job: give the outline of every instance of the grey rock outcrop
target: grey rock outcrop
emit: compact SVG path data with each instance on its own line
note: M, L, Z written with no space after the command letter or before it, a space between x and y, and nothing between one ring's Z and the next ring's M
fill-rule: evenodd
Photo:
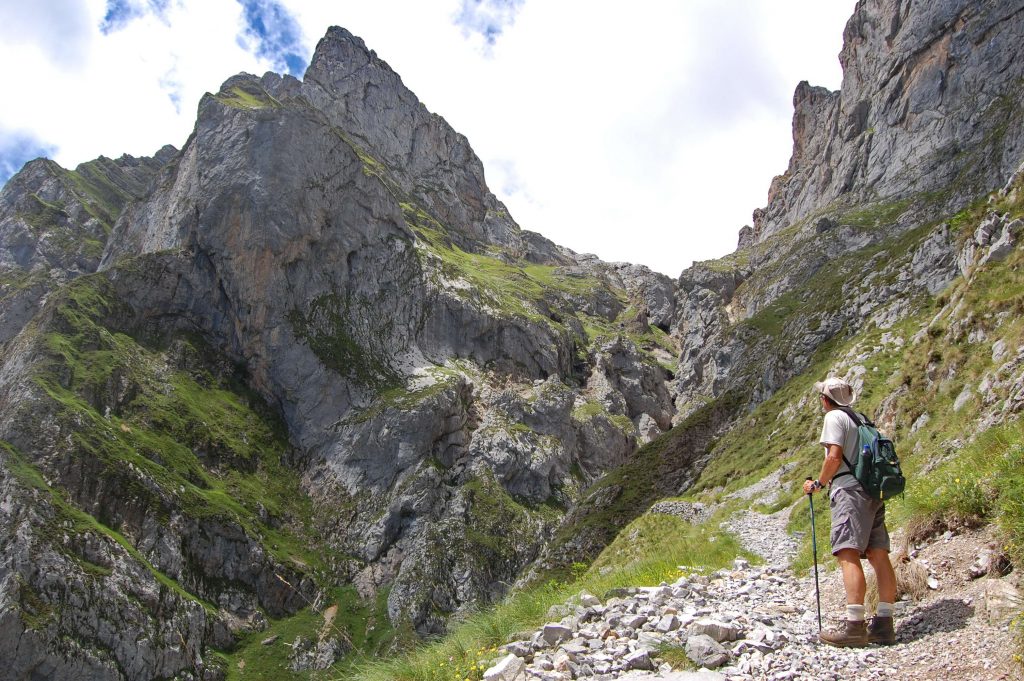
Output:
M957 265L961 274L966 277L970 276L976 268L982 267L989 262L997 262L1005 259L1013 249L1024 226L1024 222L1020 219L1011 220L1006 216L990 212L980 223L974 233L972 238L965 243L957 256Z
M67 281L97 268L111 228L124 206L145 196L159 169L173 158L177 150L167 145L150 158L134 158L126 155L114 160L102 157L69 171L46 159L32 160L0 190L0 341L0 348L16 335L36 313L45 295Z
M761 241L789 226L841 204L850 205L897 201L928 192L943 192L940 202L948 209L958 207L981 193L998 188L1018 166L1022 153L1021 79L1024 75L1024 6L1018 0L978 3L967 0L945 0L918 5L897 0L860 0L846 27L840 60L845 72L838 93L800 83L794 96L794 151L787 172L773 181L766 208L755 213L754 232Z
M441 634L453 612L502 597L509 585L592 556L655 498L685 491L731 424L811 365L824 343L871 324L887 330L954 280L1011 255L1019 239L1020 221L995 212L964 242L950 213L1004 182L1021 161L1021 3L861 1L847 28L842 91L797 87L793 159L733 255L688 269L674 280L638 266L581 256L520 228L485 184L482 165L465 138L424 107L385 62L345 29L330 28L304 77L235 75L201 101L194 132L181 151L162 149L154 159L101 159L68 172L47 161L33 161L0 192L0 549L0 653L24 670L94 678L217 678L206 648L229 648L238 633L266 627L266 617L289 616L340 583L352 583L364 597L388 589L387 615L423 634ZM543 651L544 632L508 651L550 675L653 669L652 639L691 637L693 656L710 665L739 660L753 671L779 644L755 621L709 622L685 598L707 584L647 590L628 603L581 602L548 636L563 649ZM963 402L1011 412L1023 408L1019 357L962 390ZM294 640L293 669L324 668L345 652L336 638ZM965 318L948 332L974 345L987 338ZM518 676L521 665L508 658L492 677ZM703 509L666 507L693 519ZM700 643L709 632L727 650Z

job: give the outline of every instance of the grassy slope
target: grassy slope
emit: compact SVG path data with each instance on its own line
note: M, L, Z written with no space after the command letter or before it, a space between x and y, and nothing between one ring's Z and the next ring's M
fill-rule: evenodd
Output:
M933 529L962 524L997 522L1006 534L1006 549L1018 567L1024 560L1024 427L1017 419L973 436L985 407L976 395L957 411L952 405L964 386L977 387L982 377L994 370L991 348L1000 339L1014 352L1024 338L1024 253L1018 249L1006 262L991 264L967 281L959 280L936 299L918 301L914 313L887 330L869 326L851 334L840 334L818 348L808 368L744 418L713 446L712 458L685 498L709 502L724 501L727 493L751 484L788 462L797 464L784 478L781 498L768 509L755 500L727 502L711 521L695 528L673 518L642 514L650 502L669 493L659 489L663 474L693 460L679 458L694 423L683 424L639 451L629 463L588 489L588 497L601 499L600 508L564 533L577 535L591 530L608 540L606 549L589 565L580 562L550 581L514 595L496 608L476 615L446 638L401 658L360 667L355 678L371 681L386 679L433 680L481 677L473 662L481 648L488 650L541 621L547 608L584 589L599 593L611 584L656 583L673 575L673 564L716 566L741 552L729 537L708 538L718 521L745 504L766 512L793 506L789 530L804 533L804 548L793 564L798 570L810 564L809 516L798 485L819 469L821 452L816 442L822 416L810 390L814 381L830 373L844 374L854 364L864 367L865 387L856 406L871 415L884 407L911 483L906 495L889 503L893 524ZM815 311L813 299L795 297L775 303L746 324L784 343L784 330L798 317ZM872 255L885 251L890 262L909 255L933 225L928 225L870 249ZM967 240L986 210L980 202L949 219L961 242ZM816 508L819 537L828 537L827 504ZM1024 210L1020 201L997 203L995 208L1019 217ZM816 290L835 294L836 278L829 274L829 280L811 280ZM969 332L982 329L986 339L968 344ZM723 407L715 402L693 416L699 421L708 419L708 408ZM911 433L911 426L926 412L931 420ZM611 576L608 583L597 581L602 571Z
M1024 338L1024 324L1018 318L1024 307L1024 255L1017 249L1005 262L990 264L968 280L958 279L947 291L915 308L917 312L889 329L866 328L819 351L809 370L794 379L732 429L716 446L714 456L686 498L708 502L721 501L728 492L750 484L789 461L797 465L783 480L784 494L768 511L787 507L800 499L799 482L819 469L821 452L816 443L821 417L816 400L811 399L812 383L830 373L842 375L857 364L865 369L865 386L856 407L879 418L883 405L911 484L906 495L889 503L890 516L897 525L910 524L914 531L997 520L1008 532L1007 543L1021 559L1020 544L1024 539L1024 510L1012 501L1024 479L1019 475L1000 476L1019 462L1022 428L1015 420L975 437L980 419L1002 403L984 406L975 392L958 411L953 405L965 387L975 391L984 376L993 374L999 364L992 359L992 346L1001 340L1011 349L1005 363ZM988 208L1020 217L1024 210L1019 199L1014 202L978 203L949 220L961 242L967 240ZM804 547L793 567L801 568L811 564L809 513L805 504L795 504L789 529L806 533ZM821 507L817 515L818 535L826 538L829 527L827 511ZM911 431L923 413L930 419ZM728 514L739 502L734 502L721 513Z
M94 469L106 484L131 490L131 503L149 505L147 513L166 520L171 512L236 524L290 570L322 578L331 553L322 547L311 520L311 504L301 490L297 476L283 461L289 447L283 425L258 398L247 390L229 363L215 360L217 354L195 337L179 337L158 345L107 327L124 312L105 274L81 277L59 291L52 302L53 317L38 330L44 356L33 379L51 401L46 408L70 435L67 456L80 460L87 470ZM27 487L47 492L56 512L56 529L104 536L120 545L154 574L163 585L213 611L212 605L150 563L134 546L133 529L124 527L120 514L105 503L91 515L57 479L44 466L2 442L5 465ZM363 602L351 590L334 592L342 613L337 624L360 649L375 649L392 631L378 604ZM237 661L250 657L250 679L279 668L277 656L252 654L252 634L234 653L218 653L230 669L238 671ZM271 619L271 631L300 632L315 639L319 616L306 609L293 618ZM258 652L283 654L280 649L260 648ZM377 621L375 631L366 631L367 623ZM270 667L262 671L260 662L267 660Z

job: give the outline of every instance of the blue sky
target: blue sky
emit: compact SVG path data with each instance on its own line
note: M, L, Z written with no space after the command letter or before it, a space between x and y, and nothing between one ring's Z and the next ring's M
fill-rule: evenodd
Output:
M29 4L1 0L0 17L0 85L8 95L0 113L0 181L33 157L46 154L68 168L101 155L149 155L166 143L181 147L191 131L199 98L236 73L286 72L301 78L319 38L334 23L350 29L387 61L428 107L466 135L483 162L489 184L520 224L579 252L594 252L605 260L639 262L674 276L695 259L718 257L734 250L737 231L765 201L771 177L785 170L791 150L792 91L800 79L837 89L841 76L837 56L854 0L649 0L631 4L577 0L135 0L35 0Z
M21 133L14 133L0 136L0 181L4 182L21 169L25 162L36 158L53 156L57 149L27 134Z

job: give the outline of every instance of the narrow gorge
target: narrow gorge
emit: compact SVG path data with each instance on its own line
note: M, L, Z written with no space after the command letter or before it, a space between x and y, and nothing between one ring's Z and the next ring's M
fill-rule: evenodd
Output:
M565 582L595 563L656 501L687 495L712 505L772 474L792 488L818 454L809 385L829 372L848 376L916 473L935 471L991 431L1014 426L1023 407L1021 238L1024 208L1024 1L860 0L844 34L842 88L836 93L801 82L794 93L793 156L727 257L694 264L674 279L639 266L576 253L520 226L491 191L470 141L425 107L381 58L347 29L329 28L302 77L235 75L199 103L194 131L180 150L167 145L149 158L97 159L68 170L45 158L30 162L0 190L0 639L1 679L157 679L289 678L239 662L242 645L260 645L278 623L304 623L304 646L291 634L287 673L308 677L354 655L384 657L444 633L464 615L544 582ZM776 513L799 499L788 489L779 499L742 498Z

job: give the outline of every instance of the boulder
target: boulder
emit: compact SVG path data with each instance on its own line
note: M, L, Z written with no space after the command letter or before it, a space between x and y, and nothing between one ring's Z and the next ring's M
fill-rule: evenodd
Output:
M484 672L483 677L484 681L516 681L522 677L525 664L523 660L515 655L509 654Z
M685 647L685 651L688 657L696 664L713 670L729 661L728 651L719 643L709 636L702 633L688 637Z

